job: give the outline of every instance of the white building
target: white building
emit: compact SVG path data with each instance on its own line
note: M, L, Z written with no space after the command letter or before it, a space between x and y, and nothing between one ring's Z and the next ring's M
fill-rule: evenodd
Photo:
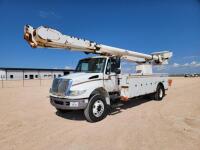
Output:
M66 75L74 71L70 69L50 69L32 68L0 68L0 80L14 80L37 79L50 79Z

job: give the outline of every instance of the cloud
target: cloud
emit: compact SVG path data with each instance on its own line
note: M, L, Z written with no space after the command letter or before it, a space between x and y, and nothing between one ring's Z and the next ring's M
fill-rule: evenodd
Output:
M200 67L200 63L199 63L195 65L197 66L195 67Z
M72 69L72 67L70 66L65 66L65 69Z
M171 66L175 67L179 67L181 65L177 63L175 63Z
M181 66L185 67L188 67L189 65L189 63L186 63Z
M72 69L72 67L70 66L65 66L64 68L60 67L55 67L52 69Z
M176 67L174 68L179 67L200 67L200 62L194 61L193 61L190 63L181 64L175 63L170 66L172 67Z
M196 65L198 63L196 61L192 61L191 64L192 65Z
M182 58L184 59L190 59L199 58L200 56L194 56L196 55L192 56L186 56Z
M42 18L53 18L60 19L63 17L59 15L53 11L45 11L41 10L40 12L39 10L39 16Z
M197 61L192 61L190 65L192 66L190 67L199 67L200 65L200 63L196 62Z

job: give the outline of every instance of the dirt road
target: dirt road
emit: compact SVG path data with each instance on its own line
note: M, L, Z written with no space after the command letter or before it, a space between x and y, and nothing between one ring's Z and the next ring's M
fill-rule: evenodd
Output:
M109 116L101 122L95 123L89 123L85 120L81 111L71 112L64 114L58 114L54 108L49 104L48 93L49 87L36 87L2 88L0 90L0 149L5 150L9 149L32 150L44 149L53 150L59 149L74 150L101 150L105 149L114 150L178 150L200 150L200 78L173 78L173 85L167 92L167 94L163 101L148 101L144 99L134 100L128 103L119 109L113 110Z

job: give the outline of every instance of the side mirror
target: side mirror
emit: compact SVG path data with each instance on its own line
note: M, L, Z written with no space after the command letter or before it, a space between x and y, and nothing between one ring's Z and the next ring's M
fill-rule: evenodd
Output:
M121 73L121 69L120 68L116 68L115 71L116 74L120 74Z

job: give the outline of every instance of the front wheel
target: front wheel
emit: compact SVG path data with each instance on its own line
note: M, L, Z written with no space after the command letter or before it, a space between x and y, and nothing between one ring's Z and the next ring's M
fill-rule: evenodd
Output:
M97 122L103 119L107 116L108 112L108 110L106 102L104 97L98 94L97 95L93 95L90 99L88 104L84 111L84 114L87 121L92 122Z

